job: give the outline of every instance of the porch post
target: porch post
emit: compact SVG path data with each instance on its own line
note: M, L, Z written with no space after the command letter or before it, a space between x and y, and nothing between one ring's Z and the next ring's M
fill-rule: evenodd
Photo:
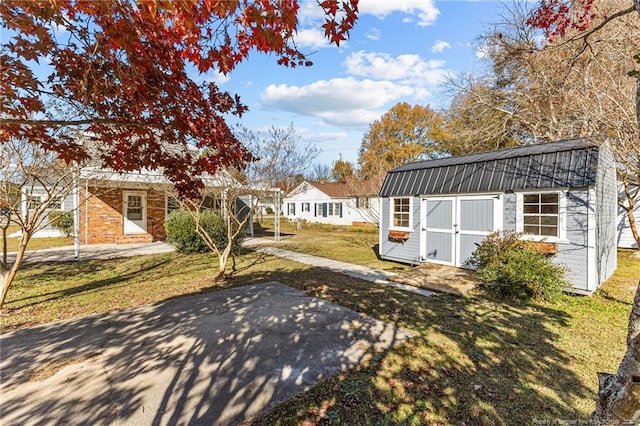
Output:
M80 254L80 227L79 223L80 219L79 184L79 171L77 168L73 175L74 182L73 193L74 222L74 255L75 259L78 259Z

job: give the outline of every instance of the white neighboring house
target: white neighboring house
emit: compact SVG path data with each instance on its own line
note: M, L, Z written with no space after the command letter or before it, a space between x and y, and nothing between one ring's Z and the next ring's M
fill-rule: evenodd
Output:
M617 247L622 248L632 248L637 249L639 248L633 236L630 228L626 211L618 205L617 239ZM637 197L634 209L634 217L636 221L636 226L640 227L640 197ZM626 198L621 188L619 195L620 198L624 200ZM631 190L637 190L633 186Z
M55 211L73 211L74 207L73 194L70 193L62 199L58 197L52 201L50 208L46 210L46 214L42 216L40 223L44 224L33 234L32 238L37 238L58 237L65 236L63 232L53 227L50 223L49 214ZM48 196L46 189L41 185L34 185L30 194L26 193L24 189L21 192L21 198L20 213L23 218L25 218L32 214L33 204L42 202L47 200ZM12 238L21 236L22 232L19 230L7 236Z
M321 223L337 225L378 225L380 214L380 204L377 192L379 188L366 188L365 184L360 188L355 188L345 183L325 183L304 181L288 194L283 200L283 215L291 221L304 220L314 223Z

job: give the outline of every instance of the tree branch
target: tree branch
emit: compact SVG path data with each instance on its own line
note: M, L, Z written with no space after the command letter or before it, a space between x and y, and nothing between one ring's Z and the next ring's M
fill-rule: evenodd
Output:
M0 118L0 125L31 125L54 126L75 126L91 124L107 124L131 127L144 127L149 125L133 122L121 122L116 120L104 119L92 119L70 120L43 120L31 119L9 118Z

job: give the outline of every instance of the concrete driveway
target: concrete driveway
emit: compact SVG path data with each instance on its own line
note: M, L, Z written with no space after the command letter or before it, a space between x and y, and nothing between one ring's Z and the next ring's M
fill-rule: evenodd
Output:
M384 350L408 338L408 333L335 304L308 295L279 283L272 282L171 300L163 303L3 333L0 339L0 411L3 425L52 424L125 424L148 425L181 424L231 425L244 421L325 379L359 363L367 353Z

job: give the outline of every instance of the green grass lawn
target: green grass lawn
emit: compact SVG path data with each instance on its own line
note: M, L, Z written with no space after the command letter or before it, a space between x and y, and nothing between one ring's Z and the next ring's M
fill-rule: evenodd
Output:
M9 293L6 308L2 310L2 327L7 329L161 301L188 294L213 291L228 287L275 280L414 332L416 337L383 354L371 356L361 365L326 381L280 405L253 422L257 425L322 424L414 424L518 425L533 424L536 419L584 419L593 411L598 371L615 372L625 349L626 326L640 266L640 259L630 251L620 251L618 270L610 281L592 297L564 296L556 303L517 304L495 301L479 293L467 298L440 295L428 298L321 270L289 261L248 252L239 259L237 276L225 283L214 283L216 259L206 254L188 256L165 254L107 261L91 261L62 264L27 264Z
M303 225L302 229L297 229L296 224L287 220L281 220L281 227L282 238L277 247L307 254L320 256L370 267L390 271L401 271L411 269L410 265L403 264L381 260L377 257L378 251L379 235L378 228L372 227L335 226L323 224L308 223ZM273 219L265 219L260 226L256 226L255 231L258 235L263 235L269 237L273 236Z
M45 238L31 238L27 247L27 251L45 249L69 245L73 244L73 237L47 237ZM7 252L14 252L18 250L20 241L20 237L14 237L10 238L7 238ZM7 230L7 236L20 230L19 225L10 225ZM0 243L2 243L2 235L0 232ZM0 244L0 251L2 246Z

